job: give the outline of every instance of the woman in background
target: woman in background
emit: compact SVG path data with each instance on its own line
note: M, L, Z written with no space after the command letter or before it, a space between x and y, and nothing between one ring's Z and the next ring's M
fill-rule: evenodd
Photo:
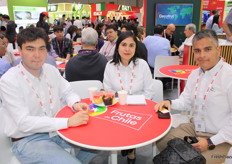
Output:
M212 26L212 30L214 31L218 34L223 32L222 29L221 27L220 29L219 22L220 15L216 15L213 17Z
M46 21L48 17L49 19L48 14L47 12L43 12L41 13L40 14L39 21L37 22L36 27L39 27L44 29L47 34L49 34L49 26L47 22Z

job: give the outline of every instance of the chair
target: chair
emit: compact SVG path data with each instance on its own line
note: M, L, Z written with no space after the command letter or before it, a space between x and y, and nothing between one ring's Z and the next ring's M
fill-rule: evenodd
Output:
M8 126L4 124L3 115L3 110L0 106L0 146L1 144L0 153L0 163L3 164L20 164L20 163L15 156L12 151L11 146L11 142L9 138L4 134L4 126ZM0 105L1 107L1 103Z
M89 96L88 92L88 88L92 87L96 87L100 90L101 89L103 89L103 83L101 81L97 80L85 80L81 81L76 81L70 82L71 86L75 93L77 93L80 97L81 99L88 98Z
M179 65L179 56L156 56L154 67L154 78L159 77L168 77L164 75L159 72L159 69L162 67L172 65ZM172 78L172 90L173 88L174 78L173 80Z
M154 96L153 96L152 100L158 103L159 102L163 100L163 84L161 80L159 80L153 79Z

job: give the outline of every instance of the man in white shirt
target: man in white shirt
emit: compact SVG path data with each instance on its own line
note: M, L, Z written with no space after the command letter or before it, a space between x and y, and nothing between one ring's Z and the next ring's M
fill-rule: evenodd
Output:
M78 16L77 16L75 21L74 21L73 25L77 26L78 29L81 30L83 29L83 26L81 20L80 21Z
M48 36L46 34L41 28L27 28L20 33L17 38L19 51L22 58L22 62L8 71L0 80L0 96L2 100L2 107L4 115L5 127L4 131L9 138L11 139L13 152L21 163L48 163L65 164L63 163L73 164L88 163L95 154L86 151L81 153L82 155L76 158L63 149L67 148L75 148L77 147L68 143L56 135L56 131L62 129L79 126L88 123L88 112L89 108L87 104L83 103L80 103L80 98L72 90L69 83L61 76L58 70L54 67L44 63L47 56L47 50L49 50ZM66 104L75 111L79 111L69 118L54 118L55 114L63 107L62 103Z
M100 50L99 53L105 56L106 56L107 59L110 60L113 58L114 51L115 49L116 43L118 36L118 34L117 27L113 25L108 25L105 30L106 32L107 37L108 41L104 43L104 44Z
M219 15L219 12L221 11L217 10L213 10L212 12L213 16L212 14L207 20L206 23L206 27L204 28L208 29L212 29L212 26L213 18L215 15Z
M179 54L183 54L184 49L184 45L189 44L187 45L192 44L192 40L195 35L196 31L196 25L194 24L189 24L187 25L186 26L184 31L186 38L185 40L180 47L179 46L178 51L181 53Z
M196 62L200 67L192 72L189 77L186 86L184 90L178 99L162 101L155 106L155 110L157 111L162 109L162 107L167 107L168 109L185 110L191 110L193 113L190 123L181 124L176 128L171 130L165 137L158 141L157 146L161 152L167 145L167 142L171 139L177 137L182 139L186 136L196 136L199 141L191 146L193 146L202 153L202 155L206 158L207 164L213 164L224 163L227 153L231 147L232 141L232 71L232 67L221 58L220 55L221 50L218 44L218 39L216 33L211 30L204 30L194 34L193 43L194 58Z

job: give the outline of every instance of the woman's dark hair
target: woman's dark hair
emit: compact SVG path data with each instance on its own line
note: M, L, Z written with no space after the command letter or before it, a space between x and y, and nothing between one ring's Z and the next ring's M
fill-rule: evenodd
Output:
M17 36L17 41L18 45L22 50L22 44L26 43L27 42L32 42L38 39L40 39L44 40L44 41L46 45L47 50L49 51L50 49L50 45L48 41L49 40L48 36L45 31L41 28L35 27L30 27L32 28L27 28L21 31Z
M40 13L39 22L38 20L37 27L43 27L43 24L44 18L46 15L42 13Z
M77 26L73 25L72 25L68 28L67 33L71 34L70 35L71 40L72 40L73 34L75 31L77 34L78 29Z
M112 63L116 64L114 65L119 64L120 60L121 62L121 57L118 51L120 43L124 40L130 37L135 41L136 45L135 53L133 57L130 59L129 64L132 60L134 64L136 64L135 62L136 60L139 56L138 51L137 53L137 48L138 42L136 37L132 32L128 31L124 32L122 32L118 38L116 43L115 52L114 50L113 60L110 62Z
M219 23L219 19L220 15L215 15L214 14L213 19L211 27L213 27L214 22L215 23L218 24L218 25L220 28Z

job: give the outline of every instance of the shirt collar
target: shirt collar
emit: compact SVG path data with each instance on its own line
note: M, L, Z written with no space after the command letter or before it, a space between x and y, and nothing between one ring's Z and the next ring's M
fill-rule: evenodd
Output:
M35 80L37 77L33 75L26 69L25 68L22 63L22 60L20 63L20 67L29 79ZM38 76L39 79L43 78L44 74L43 67L42 68L41 73L39 77Z
M133 69L134 65L135 65L133 61L131 61L129 65L125 67L124 64L123 66L120 60L119 65L119 66L124 68L129 67L131 69ZM137 62L137 61L138 60L134 61Z
M216 65L211 69L209 71L205 71L207 72L212 76L214 76L216 72L218 72L221 66L224 62L222 57L220 57L220 59ZM204 72L202 71L204 70L200 69L201 72Z

